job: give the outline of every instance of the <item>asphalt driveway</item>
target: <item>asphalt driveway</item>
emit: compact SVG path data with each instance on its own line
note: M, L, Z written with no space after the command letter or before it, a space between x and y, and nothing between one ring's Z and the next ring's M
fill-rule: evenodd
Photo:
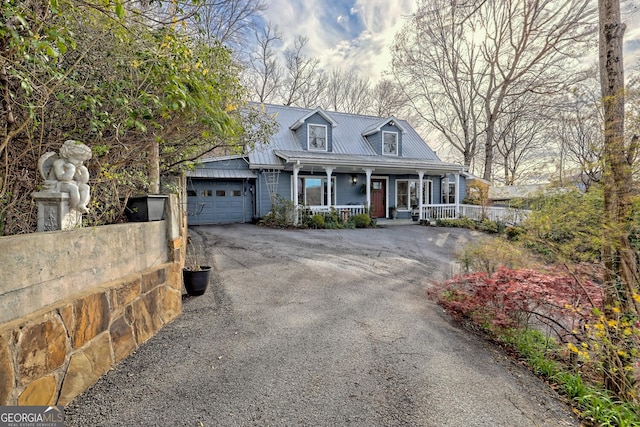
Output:
M205 296L185 299L184 313L67 407L66 426L102 425L107 426L157 425L162 426L516 426L576 426L569 410L541 381L493 347L451 323L439 307L426 298L425 291L432 281L445 278L455 272L454 253L478 234L463 230L408 225L365 230L277 230L247 225L194 227L192 239L203 241L215 276Z

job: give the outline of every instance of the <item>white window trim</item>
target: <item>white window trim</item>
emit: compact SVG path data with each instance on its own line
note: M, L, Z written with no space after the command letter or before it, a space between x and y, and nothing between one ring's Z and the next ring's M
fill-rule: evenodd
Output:
M303 206L336 206L333 204L311 205L307 204L305 186L304 188L304 183L298 190L303 192L302 196L302 200L298 200L300 204L301 202ZM299 180L311 179L320 179L322 182L328 178L326 176L314 175L307 175L299 174L298 177ZM337 195L336 186L337 178L336 174L331 176L332 184L332 199L335 199L337 202ZM293 182L292 178L292 186L291 191L292 197L294 191ZM324 203L324 191L322 197Z
M398 183L403 182L416 182L416 192L419 192L420 179L416 178L415 179L409 178L403 178L401 179L396 179L395 184L395 205L399 211L411 211L413 207L409 206L408 208L404 207L402 208L398 207ZM423 186L423 192L427 192L426 197L427 199L431 198L433 201L433 184L431 179L422 178ZM428 200L423 200L423 205L429 204ZM408 195L409 200L410 198L410 191ZM431 186L427 185L431 181ZM409 185L407 187L409 190Z
M386 131L382 131L382 153L383 155L392 156L398 156L399 144L399 137L397 132ZM395 135L395 152L393 153L386 153L385 150L385 135L387 134L391 134Z
M443 204L454 204L457 199L456 197L458 190L455 178L452 182L447 176L441 180L441 199ZM450 200L453 194L454 201L452 203ZM450 191L453 186L453 192ZM446 195L446 200L444 200Z
M328 151L328 129L326 125L309 123L308 125L307 123L307 150L312 151ZM325 138L325 145L324 149L312 148L310 145L310 130L311 126L319 127L324 128Z

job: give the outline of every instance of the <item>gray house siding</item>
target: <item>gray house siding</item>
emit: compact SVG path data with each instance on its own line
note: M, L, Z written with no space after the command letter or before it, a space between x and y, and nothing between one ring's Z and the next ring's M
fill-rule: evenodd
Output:
M380 131L367 136L366 138L369 142L375 151L378 155L382 155L383 151L382 143L383 141L382 137L384 132L392 132L398 134L398 156L401 157L403 152L402 148L403 144L403 134L396 126L392 126L388 124L381 127Z
M249 170L249 165L244 159L240 158L231 158L224 160L218 160L211 162L204 162L200 167L204 169L229 170Z
M264 172L258 172L258 181L256 198L257 202L256 201L257 206L256 213L257 217L261 218L272 210L271 197L267 186ZM291 200L291 185L292 173L287 171L281 171L278 178L278 183L276 193L281 196L286 200Z
M303 150L307 150L308 134L308 124L324 125L327 129L327 152L332 152L333 150L332 142L333 138L332 129L332 125L323 117L317 113L311 116L306 120L304 125L300 126L295 132L298 142Z

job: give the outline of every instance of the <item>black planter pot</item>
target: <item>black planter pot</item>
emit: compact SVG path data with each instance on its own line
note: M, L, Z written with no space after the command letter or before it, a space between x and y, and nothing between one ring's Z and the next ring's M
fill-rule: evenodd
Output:
M128 198L125 214L130 222L142 222L163 220L164 218L166 195L146 195L144 196L136 196Z
M189 296L198 296L204 294L208 285L211 273L211 266L201 266L199 270L193 270L183 269L183 279L185 288Z

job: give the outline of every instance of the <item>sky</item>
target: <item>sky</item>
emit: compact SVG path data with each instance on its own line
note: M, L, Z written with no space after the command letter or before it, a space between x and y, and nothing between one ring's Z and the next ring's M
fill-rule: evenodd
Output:
M322 67L328 70L338 68L344 71L354 70L374 81L379 80L383 72L389 68L391 58L390 49L395 35L402 27L407 19L416 9L416 0L267 0L268 9L264 13L264 19L277 27L283 38L284 48L292 47L296 36L300 35L310 38L305 52L306 56L320 59ZM623 19L627 24L625 35L625 62L627 66L637 62L640 55L640 0L627 0L623 5ZM597 61L597 50L592 60Z
M389 68L390 58L390 47L396 34L416 7L416 0L268 0L268 9L264 13L265 20L276 26L283 37L285 48L292 47L296 36L300 35L310 38L305 52L306 56L320 59L322 67L328 70L338 68L344 71L354 70L375 81L380 78L384 70Z

